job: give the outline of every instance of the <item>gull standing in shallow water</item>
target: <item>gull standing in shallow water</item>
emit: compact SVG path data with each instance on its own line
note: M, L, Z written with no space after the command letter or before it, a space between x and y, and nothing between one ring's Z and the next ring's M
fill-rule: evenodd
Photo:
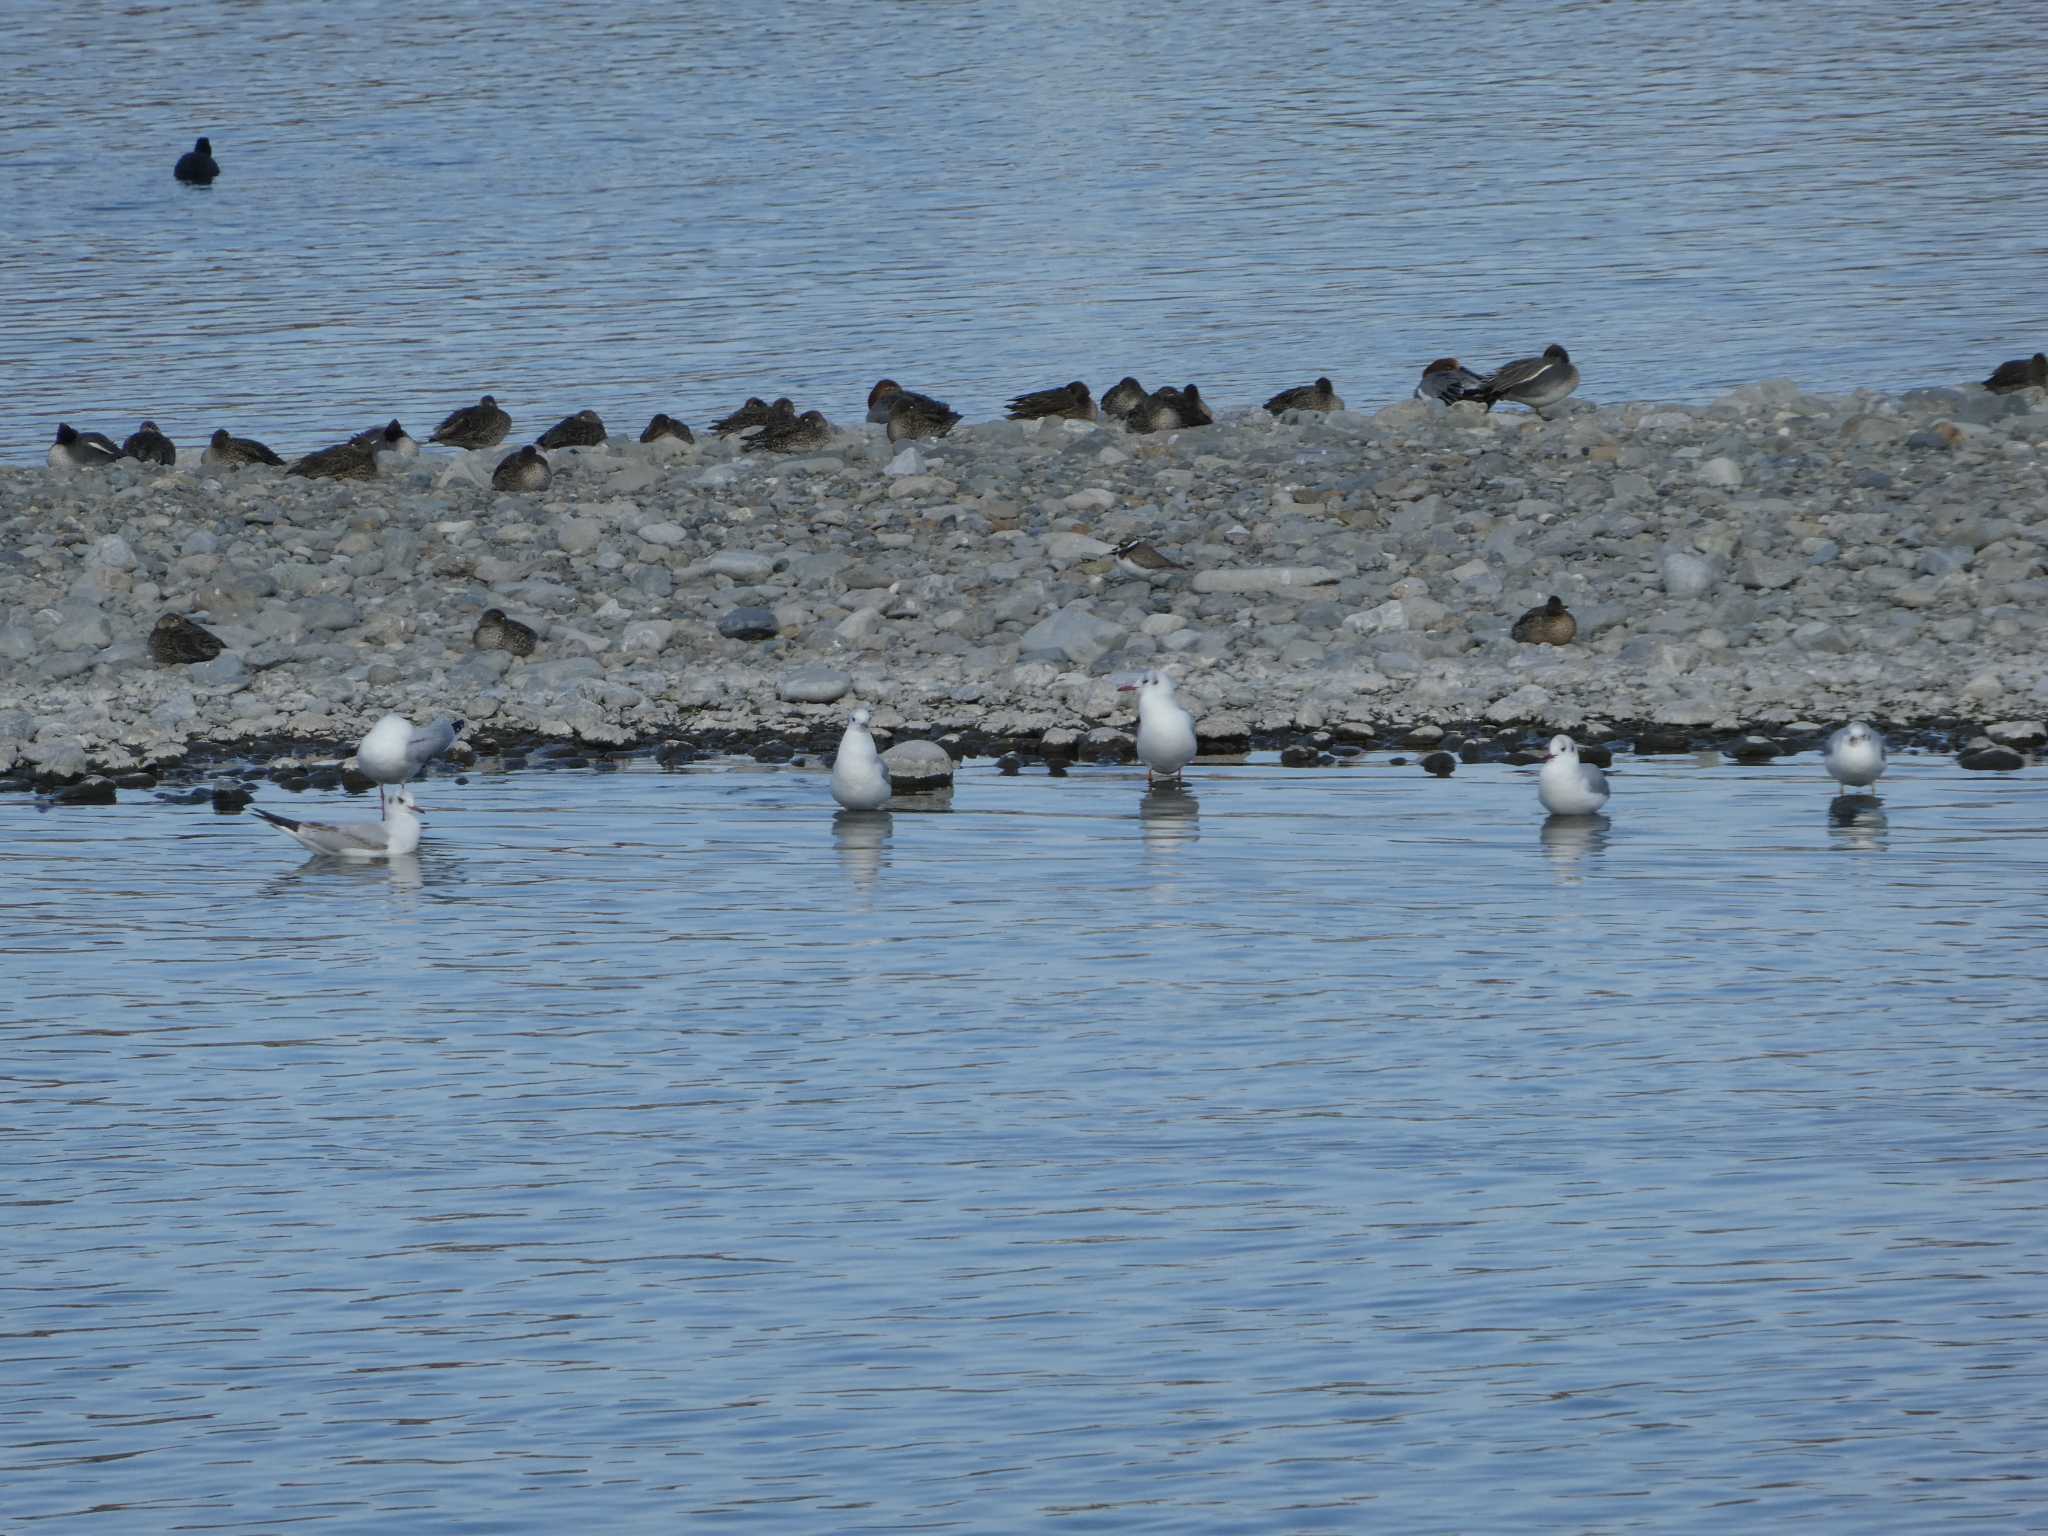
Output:
M1139 724L1136 739L1136 754L1148 766L1148 779L1178 778L1183 768L1197 755L1197 740L1192 715L1175 700L1172 680L1163 672L1153 670L1134 682L1120 685L1120 691L1135 691L1138 695Z
M1882 737L1864 722L1854 721L1833 732L1826 743L1824 760L1827 771L1843 788L1838 793L1846 794L1850 789L1864 789L1874 784L1887 768L1886 750Z
M427 762L451 747L464 722L460 720L439 719L426 726L415 727L403 717L392 712L379 720L359 745L355 763L360 772L380 785L380 795L388 807L391 798L384 796L384 787L403 786L419 774Z
M1598 767L1580 762L1578 746L1570 736L1561 734L1550 740L1546 760L1538 775L1539 801L1553 815L1588 816L1599 812L1608 800L1609 791L1605 775Z
M892 790L889 775L868 728L872 713L862 706L853 711L834 759L831 775L831 791L838 804L848 811L865 812L878 811L888 803Z
M315 854L362 860L384 859L412 854L420 845L422 826L420 811L409 789L402 788L386 803L384 820L331 823L293 820L252 806L252 814L287 833Z

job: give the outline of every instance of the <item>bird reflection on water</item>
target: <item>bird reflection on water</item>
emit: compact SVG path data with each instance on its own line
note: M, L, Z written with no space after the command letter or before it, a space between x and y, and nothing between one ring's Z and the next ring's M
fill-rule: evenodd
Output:
M1180 782L1170 780L1152 784L1141 797L1138 811L1145 851L1148 855L1169 856L1179 853L1199 839L1199 801Z
M1841 794L1830 800L1828 811L1830 846L1833 851L1858 852L1883 852L1887 846L1888 820L1882 808L1883 801L1875 794Z
M835 848L842 869L856 889L865 892L871 890L879 876L893 828L893 817L889 811L840 811L834 815L832 824Z
M1611 831L1611 820L1605 815L1571 815L1553 814L1546 817L1540 826L1539 839L1543 851L1554 863L1554 871L1561 880L1571 881L1580 877L1579 865L1589 856L1604 853Z

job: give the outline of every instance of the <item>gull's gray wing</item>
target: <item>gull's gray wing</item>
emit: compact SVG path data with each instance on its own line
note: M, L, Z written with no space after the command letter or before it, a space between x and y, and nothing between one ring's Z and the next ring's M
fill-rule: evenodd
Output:
M462 722L441 718L427 725L414 728L409 737L406 752L406 761L410 776L416 776L428 761L446 751L455 739Z

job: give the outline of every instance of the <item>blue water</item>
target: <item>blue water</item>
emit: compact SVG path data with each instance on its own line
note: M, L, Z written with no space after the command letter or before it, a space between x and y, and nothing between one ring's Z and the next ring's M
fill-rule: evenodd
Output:
M815 770L536 772L426 782L429 843L400 869L329 867L254 820L132 796L97 811L0 801L10 872L0 933L0 1189L0 1525L10 1530L669 1531L735 1523L784 1532L1016 1531L2021 1530L2047 1526L2043 1192L2047 844L2033 775L1965 775L1943 757L1896 756L1880 810L1843 825L1811 757L1746 770L1676 758L1621 763L1606 823L1543 823L1528 770L1473 765L1440 782L1377 755L1357 769L1195 768L1188 796L1150 795L1128 769L1008 778L969 764L945 812L838 821ZM263 787L259 802L315 815L350 806Z
M478 12L362 4L87 6L16 7L0 94L0 457L40 456L60 418L122 436L145 414L190 446L222 424L295 452L396 413L416 432L490 388L526 437L584 405L634 433L656 408L698 423L750 393L785 393L856 420L870 382L888 372L986 418L1015 390L1083 379L1196 380L1225 407L1328 372L1354 406L1404 397L1424 361L1450 352L1484 367L1562 340L1582 364L1587 398L1699 399L1767 375L1832 389L1968 380L2048 342L2039 183L2048 155L2048 36L2032 9L1954 3L1677 6L1527 3L1428 8L1094 5L1079 13L990 3L635 7L514 0ZM204 191L174 185L169 166L204 131L225 171Z

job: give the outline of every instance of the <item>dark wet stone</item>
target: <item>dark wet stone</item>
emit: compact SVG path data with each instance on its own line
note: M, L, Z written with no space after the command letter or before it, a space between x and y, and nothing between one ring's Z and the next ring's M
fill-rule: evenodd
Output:
M364 794L376 787L376 782L351 767L344 766L339 773L339 781L342 788L351 794Z
M1361 758L1365 755L1363 747L1348 742L1341 742L1332 744L1328 753L1334 760L1353 761Z
M311 770L305 775L308 786L315 789L330 790L342 788L343 774L339 767L324 767Z
M766 764L782 764L790 762L795 755L795 748L785 741L769 741L761 744L753 749L750 755L754 761Z
M169 805L193 805L206 803L212 799L212 792L205 788L195 786L183 790L162 792L157 796L158 802Z
M157 774L146 771L139 771L116 776L113 781L117 789L139 790L154 788L158 782Z
M1640 733L1636 738L1634 749L1637 755L1689 755L1692 751L1692 738L1684 732L1648 730Z
M1434 725L1423 725L1410 730L1401 737L1401 745L1413 748L1434 748L1443 741L1444 733L1442 729Z
M1458 761L1451 753L1440 751L1430 753L1421 759L1420 766L1427 772L1438 777L1448 777L1454 772Z
M310 787L310 780L305 773L293 770L279 770L273 774L273 782L280 788L295 793L302 793Z
M1506 754L1505 761L1513 766L1527 766L1543 763L1547 758L1547 750L1543 748L1523 746L1514 749Z
M1309 767L1318 765L1322 755L1315 747L1303 744L1294 744L1283 748L1280 754L1280 761L1283 766L1294 767Z
M1410 760L1405 756L1396 755L1390 758L1388 763L1392 766L1406 766Z
M1962 752L1957 759L1959 766L1969 771L2010 771L2024 768L2026 761L2025 756L2013 748L1997 745L1972 747Z
M110 805L117 803L116 786L110 779L94 776L59 790L54 797L53 803L60 805Z
M1002 755L997 761L996 765L1000 773L1005 776L1014 776L1019 773L1022 765L1022 760L1016 752L1010 752Z
M1612 767L1614 754L1610 748L1604 745L1583 744L1579 745L1579 756L1582 763L1606 769Z
M1496 759L1499 755L1496 749L1487 744L1475 742L1466 742L1457 749L1456 756L1460 762L1468 764L1478 763Z
M212 805L216 813L226 815L238 814L251 802L253 795L246 789L237 785L216 787L211 794Z
M1727 744L1722 748L1723 753L1737 763L1751 765L1768 763L1782 755L1782 750L1777 743L1760 736L1748 735Z
M718 632L722 637L752 641L773 639L780 628L771 609L760 607L738 607L729 611L718 621Z
M590 758L579 754L570 754L554 760L551 766L574 769L583 769L590 767Z
M1064 763L1054 760L1047 763L1048 776L1055 778L1068 776L1068 770Z

